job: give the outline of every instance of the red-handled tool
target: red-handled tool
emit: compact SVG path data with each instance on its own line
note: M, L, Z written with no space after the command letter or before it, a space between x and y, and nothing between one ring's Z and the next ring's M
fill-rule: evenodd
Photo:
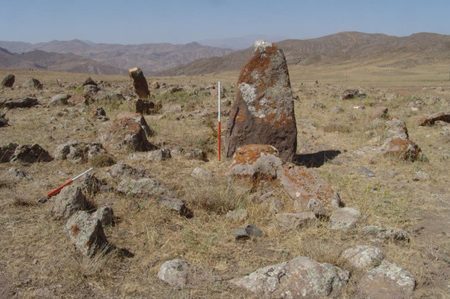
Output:
M93 170L93 168L90 168L82 173L70 179L66 180L63 184L47 193L47 198L50 198L60 193L61 190L65 187L71 184L76 180L81 177Z

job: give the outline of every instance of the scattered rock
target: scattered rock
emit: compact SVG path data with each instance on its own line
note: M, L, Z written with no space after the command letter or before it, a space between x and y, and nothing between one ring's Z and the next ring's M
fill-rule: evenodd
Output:
M362 166L358 168L358 172L364 176L370 178L375 177L375 173L369 169L365 167Z
M441 113L436 113L425 118L420 121L420 126L430 126L434 125L437 121L441 121L443 122L450 123L450 112L439 112Z
M64 106L69 104L69 102L68 102L71 97L71 95L67 94L58 94L54 96L50 99L49 106Z
M286 230L295 230L303 227L309 224L317 219L314 213L312 212L299 212L297 213L282 213L276 214L276 216L277 224L281 227Z
M61 160L68 160L74 163L83 163L87 162L96 156L101 154L105 154L106 152L101 143L89 143L74 141L70 141L66 143L58 146L55 152L55 158Z
M93 216L96 220L97 218L103 226L109 226L114 224L114 215L113 211L111 207L106 206L104 207L99 208L94 212Z
M171 155L174 157L182 157L189 160L198 160L206 162L208 161L206 152L200 149L196 148L185 149L183 148L175 148L171 150Z
M157 149L158 148L147 140L147 136L151 136L153 132L150 128L142 115L131 113L125 113L119 115L113 122L107 132L101 135L101 139L106 142L108 142L114 147L121 149L127 149L133 151L148 151Z
M160 182L152 178L141 178L135 179L128 177L124 177L119 183L117 187L117 191L121 193L125 194L129 196L148 197L158 197L164 195L167 191L164 186L162 186Z
M161 88L161 84L157 81L155 81L151 83L151 88L154 89L159 89Z
M43 84L38 80L34 78L32 78L28 80L23 84L23 87L28 88L33 88L38 90L42 90L43 88Z
M83 82L82 86L93 85L93 86L97 86L97 83L90 77L89 77Z
M304 167L291 164L284 164L278 172L278 176L283 187L291 198L293 199L295 208L299 211L312 211L317 216L330 216L332 209L342 206L342 203L339 194L333 190L329 184L318 176L314 170Z
M211 171L205 169L200 167L195 167L191 173L191 176L200 179L205 180L210 179L213 175Z
M238 89L235 101L231 109L226 136L226 156L231 157L240 146L247 144L269 144L273 146L279 151L280 157L283 161L290 161L295 153L297 146L297 131L294 110L294 99L291 88L287 64L283 51L270 43L264 42L257 42L255 46L254 55L241 71L237 85Z
M122 163L118 163L114 165L113 165L108 172L109 173L111 177L115 178L124 177L129 177L135 179L141 178L146 176L146 174L145 170L139 170L132 167L126 164Z
M368 225L370 226L365 226L362 230L363 234L373 237L377 239L388 240L405 241L409 241L410 239L409 235L405 230L393 228L386 228L378 226L372 225Z
M97 108L94 114L94 118L95 118L101 121L108 121L109 119L106 115L106 114L105 110L101 107Z
M72 216L75 212L84 210L88 210L92 207L84 195L81 188L73 185L63 188L59 194L54 197L53 201L53 205L51 211L52 217L57 220L63 219L67 219Z
M7 74L3 79L0 84L1 87L5 87L12 88L14 84L15 80L15 75L11 74Z
M240 241L243 240L247 240L251 238L257 237L261 237L263 234L262 230L259 229L259 228L252 224L248 225L244 228L240 228L236 229L233 231L233 235L234 235L236 240Z
M344 91L341 97L341 99L345 100L348 99L361 98L365 98L366 96L366 94L365 93L361 93L360 90L356 89L348 89Z
M153 161L163 161L167 160L171 158L171 153L170 149L162 148L164 149L159 149L148 152L147 157L148 160Z
M362 245L358 245L347 249L342 252L340 257L353 268L359 270L369 270L374 268L380 265L384 258L384 254L382 252L379 248L372 246Z
M79 211L69 218L65 226L65 231L68 236L77 249L85 256L90 258L94 257L97 253L101 253L102 251L106 251L109 246L101 223L96 217L93 217L88 213L84 211Z
M170 210L174 211L181 216L183 216L187 218L191 218L193 217L193 213L186 205L184 201L177 198L167 196L163 196L158 199L158 203L163 206L169 209Z
M106 183L101 180L98 179L94 174L90 173L87 173L83 178L80 184L79 185L81 189L84 194L93 195L95 195L101 191L102 187L106 186Z
M161 106L160 104L158 105L153 102L148 100L138 99L135 104L135 112L141 114L145 115L149 115L158 113L161 108Z
M414 176L413 179L413 181L426 181L430 179L430 175L427 173L423 171L417 171Z
M83 88L83 96L85 99L85 104L89 104L95 101L96 100L95 98L96 94L100 91L100 88L96 85L84 85Z
M384 119L389 119L388 107L377 107L374 111L372 117L375 119L379 118Z
M28 145L24 145L20 146L13 143L7 145L0 148L0 162L19 162L28 163L45 162L49 162L53 160L49 153L38 144Z
M311 298L338 297L342 288L346 285L349 278L349 272L327 263L319 263L307 257L299 256L290 261L268 266L257 270L249 275L231 280L231 283L248 290L259 296L264 296L264 298Z
M386 140L379 150L383 155L388 156L392 156L402 160L415 161L422 157L422 152L419 146L410 140L406 126L404 122L398 119L393 119L386 122L388 129L386 133L388 138Z
M365 298L381 299L388 298L396 298L401 299L412 298L413 293L415 286L415 280L412 274L393 263L384 260L379 266L367 272L362 278L358 284L358 293Z
M228 219L234 222L240 222L245 220L246 219L247 219L248 214L246 209L239 209L235 210L227 212L226 217Z
M14 167L10 167L6 173L9 178L16 181L24 179L29 177L25 171L18 169Z
M330 218L330 228L336 230L347 230L355 227L357 222L359 219L361 215L359 210L353 208L347 207L343 207L345 208L340 208L333 211Z
M234 154L232 164L229 171L230 175L245 177L258 178L273 179L277 178L277 173L282 164L281 160L278 156L278 150L274 147L270 145L258 144L250 144L239 147Z
M2 112L0 112L0 127L3 127L8 126L9 121L6 117L6 113Z
M36 98L26 97L21 99L16 99L8 100L2 104L4 105L3 106L9 109L20 108L29 108L35 106L39 104L38 100Z
M180 289L185 287L188 283L188 278L190 269L190 265L187 261L180 259L175 259L167 261L162 264L158 273L158 278L163 281L167 283L171 286Z
M148 88L148 84L141 69L140 69L136 67L135 68L129 69L129 74L130 76L133 80L133 84L135 91L139 98L144 99L149 98L150 96L150 92Z
M0 147L0 163L5 163L9 162L12 158L16 149L19 145L15 143L10 143L6 145Z

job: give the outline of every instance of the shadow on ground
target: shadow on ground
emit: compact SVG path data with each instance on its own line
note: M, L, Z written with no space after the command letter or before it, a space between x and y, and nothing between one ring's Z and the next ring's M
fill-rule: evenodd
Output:
M332 160L340 154L341 154L341 151L337 150L326 150L324 151L320 151L315 153L301 154L296 154L293 158L293 163L297 165L304 166L310 168L316 168L321 166L327 162L327 161Z

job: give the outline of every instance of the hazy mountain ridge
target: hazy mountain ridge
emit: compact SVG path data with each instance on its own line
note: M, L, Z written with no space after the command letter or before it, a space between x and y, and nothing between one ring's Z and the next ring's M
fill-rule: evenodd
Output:
M317 64L336 64L354 61L365 62L386 59L395 61L394 65L404 68L411 66L438 61L450 60L450 36L431 33L418 33L403 37L399 37L382 34L372 34L356 32L343 32L318 38L303 40L285 40L276 44L285 52L288 63L292 65L298 64L302 65ZM201 59L180 67L161 72L160 75L194 75L224 71L237 70L249 59L252 53L252 47L244 50L234 52L225 56Z
M37 50L20 54L12 53L5 49L0 48L0 68L9 68L24 69L28 68L33 69L38 69L58 71L77 72L83 73L104 74L113 74L124 73L124 71L118 68L103 64L96 61L73 54L64 54L48 52Z
M197 59L224 55L232 52L232 50L200 45L199 43L190 43L181 45L166 43L129 45L96 43L88 42L75 39L68 41L53 41L35 44L19 42L10 42L0 41L0 47L4 48L11 52L21 53L38 50L55 53L64 54L73 54L97 61L99 63L120 69L122 72L131 67L139 66L148 74L182 65L197 60Z

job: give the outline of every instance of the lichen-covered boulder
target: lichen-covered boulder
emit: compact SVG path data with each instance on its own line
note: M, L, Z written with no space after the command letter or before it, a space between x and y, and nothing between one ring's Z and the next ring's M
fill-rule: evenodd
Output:
M153 132L148 125L145 119L142 115L134 113L123 113L118 115L109 128L101 137L102 141L112 145L114 147L120 149L125 149L133 151L148 151L157 149L157 147L148 141L147 136L151 136Z
M384 259L384 255L382 251L378 248L373 246L363 245L356 245L358 246L351 247L347 249L342 252L340 258L348 264L353 268L359 270L369 270L375 267L379 266Z
M233 157L233 161L229 171L231 175L243 177L275 179L277 177L277 173L282 164L281 160L278 156L278 150L273 146L265 144L250 144L239 147L236 151Z
M100 220L84 211L79 211L72 216L67 222L65 226L65 231L69 238L78 250L86 257L94 257L98 253L108 248L108 242L102 227Z
M415 285L415 280L411 273L392 263L385 260L379 266L367 272L362 278L358 284L358 292L361 298L381 299L388 298L392 298L403 299L412 298Z
M342 205L340 197L338 193L334 191L330 184L322 179L313 169L309 169L305 167L295 165L288 163L281 167L278 172L278 177L283 187L291 198L294 200L294 207L299 211L310 211L319 216L330 216L332 210Z
M241 71L237 84L238 88L235 102L231 109L226 136L226 157L232 157L238 147L248 144L271 144L279 151L280 157L283 161L290 161L295 153L297 145L297 131L294 110L294 99L291 88L287 64L283 51L273 44L265 42L256 42L254 55Z
M320 263L304 256L299 256L290 261L272 265L259 269L252 273L243 277L231 280L231 283L248 290L264 298L314 298L335 297L339 296L341 290L346 284L349 278L349 272L328 263Z

